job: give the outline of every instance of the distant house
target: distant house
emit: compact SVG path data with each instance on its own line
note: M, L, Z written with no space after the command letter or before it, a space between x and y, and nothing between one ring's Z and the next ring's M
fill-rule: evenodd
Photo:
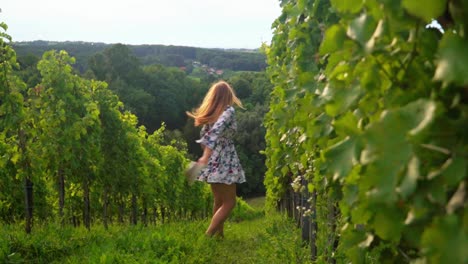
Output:
M182 66L178 68L181 69L179 70L186 71L186 67L184 66Z
M216 70L216 74L218 75L222 75L224 73L223 70Z

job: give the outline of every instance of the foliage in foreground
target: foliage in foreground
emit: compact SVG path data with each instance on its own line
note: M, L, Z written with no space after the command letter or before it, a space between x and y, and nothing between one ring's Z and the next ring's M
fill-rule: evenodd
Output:
M47 225L35 230L31 235L26 235L19 226L3 226L0 230L0 262L5 263L307 263L308 255L308 249L302 245L297 230L291 221L277 214L266 217L257 217L253 220L236 222L230 221L226 223L225 228L226 239L207 239L203 233L209 221L183 221L148 227L140 226L130 226L112 225L106 231L102 225L94 226L91 231L82 228L60 227L54 224Z
M442 0L421 1L355 0L305 1L287 0L282 2L283 12L274 24L275 34L268 52L269 72L275 86L266 120L267 134L267 168L266 181L268 199L273 206L282 199L291 184L295 191L310 195L310 210L305 206L298 207L299 213L311 217L318 231L312 242L317 248L316 260L361 263L428 263L468 263L468 217L467 202L468 148L467 126L468 122L468 1ZM437 18L445 32L426 26Z

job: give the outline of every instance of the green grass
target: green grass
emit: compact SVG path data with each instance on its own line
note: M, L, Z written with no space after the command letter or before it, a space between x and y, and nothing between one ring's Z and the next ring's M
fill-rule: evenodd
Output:
M299 232L291 221L276 213L266 215L262 213L245 220L234 218L225 224L225 239L205 237L204 232L209 224L209 220L189 221L182 221L161 225L145 227L141 226L111 226L108 231L99 225L93 226L90 232L83 228L61 227L51 224L34 230L33 234L29 236L24 233L20 226L2 226L0 230L0 263L270 263L307 263L310 250L302 245L299 236Z
M263 210L265 206L265 197L256 197L254 198L250 198L246 199L246 202L253 208L257 210Z

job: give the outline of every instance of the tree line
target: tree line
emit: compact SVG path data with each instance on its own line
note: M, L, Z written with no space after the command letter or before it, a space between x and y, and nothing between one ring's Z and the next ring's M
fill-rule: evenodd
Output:
M186 67L190 72L194 61L202 63L215 68L236 71L264 71L266 67L266 56L259 50L214 49L181 46L149 45L126 45L137 58L145 65L160 64L169 67ZM76 62L74 67L83 73L88 69L88 59L96 53L100 53L114 45L114 44L84 42L76 41L59 42L45 41L37 40L39 41L21 42L14 42L13 46L19 57L29 55L33 55L39 57L45 52L52 49L57 50L66 50L72 56L76 58Z

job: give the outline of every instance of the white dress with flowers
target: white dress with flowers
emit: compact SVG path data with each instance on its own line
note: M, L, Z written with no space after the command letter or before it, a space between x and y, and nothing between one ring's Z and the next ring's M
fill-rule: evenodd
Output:
M233 106L228 106L215 123L204 125L200 133L201 137L197 142L212 149L212 153L210 157L206 168L202 170L198 179L200 181L205 181L209 183L221 183L228 184L245 182L245 175L241 165L232 139L237 128L235 117L235 110Z

